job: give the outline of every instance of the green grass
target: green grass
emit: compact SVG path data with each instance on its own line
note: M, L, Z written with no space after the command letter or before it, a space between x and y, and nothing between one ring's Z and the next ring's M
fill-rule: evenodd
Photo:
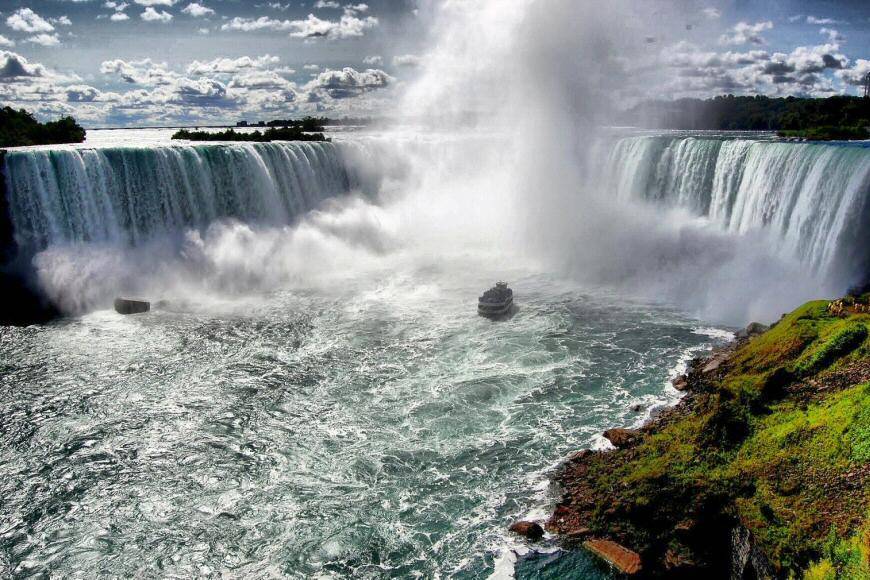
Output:
M852 523L866 510L868 497L866 490L844 494L850 469L867 461L868 428L867 418L870 407L870 383L835 393L821 402L804 407L793 402L783 403L769 415L757 423L753 435L747 439L727 470L731 476L752 480L756 486L753 494L737 499L737 514L771 555L780 569L798 570L822 550L825 544L821 533L833 526L839 533L848 534Z
M862 531L848 538L841 538L832 530L823 551L824 555L821 559L811 564L803 575L804 580L870 580L870 571L867 564L870 559L870 540L866 527Z
M851 454L853 461L866 463L870 462L870 405L866 401L855 415L854 420L849 430L849 438L851 446Z
M845 357L864 343L868 335L867 326L860 321L844 321L840 324L832 324L823 341L812 349L809 354L798 361L797 370L803 375L810 375L815 374L827 368Z

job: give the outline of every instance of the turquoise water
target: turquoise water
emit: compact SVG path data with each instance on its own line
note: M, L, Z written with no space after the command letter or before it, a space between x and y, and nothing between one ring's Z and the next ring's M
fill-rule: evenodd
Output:
M544 553L524 555L525 545L508 534L505 528L519 517L545 518L552 504L545 475L570 451L601 444L602 429L641 422L654 406L677 400L666 379L687 359L727 335L662 306L632 302L535 274L512 281L520 311L509 321L494 323L475 316L476 295L491 282L486 275L458 282L436 272L417 272L413 277L385 276L378 280L352 280L334 290L297 289L207 305L175 303L146 315L125 317L103 310L43 327L0 329L0 573L20 577L63 576L83 577L434 577L483 578L495 573L539 578L604 577L606 572L582 553L560 558L551 538L536 547Z

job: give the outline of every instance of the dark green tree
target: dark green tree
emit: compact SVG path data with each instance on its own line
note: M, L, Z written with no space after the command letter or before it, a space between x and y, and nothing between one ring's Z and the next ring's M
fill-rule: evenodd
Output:
M8 106L0 109L0 147L5 147L70 143L77 143L85 141L86 131L71 117L64 117L56 121L41 123L34 118L32 114L22 109L17 111Z

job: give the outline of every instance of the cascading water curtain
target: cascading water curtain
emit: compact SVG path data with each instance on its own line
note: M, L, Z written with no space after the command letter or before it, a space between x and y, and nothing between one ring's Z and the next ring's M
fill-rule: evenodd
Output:
M636 136L619 139L614 145L609 160L606 179L612 189L623 199L635 199L684 208L710 219L726 231L742 234L767 227L781 242L783 249L821 273L834 273L850 278L861 277L866 270L869 250L862 233L870 229L868 213L870 192L870 149L862 144L830 144L790 143L761 140L658 136Z
M347 192L359 186L358 172L346 161L353 145L327 143L280 143L93 149L50 149L8 152L5 163L9 204L16 242L19 246L37 250L59 243L80 242L139 243L157 235L175 232L186 227L203 227L217 219L234 218L254 223L285 224L330 197Z

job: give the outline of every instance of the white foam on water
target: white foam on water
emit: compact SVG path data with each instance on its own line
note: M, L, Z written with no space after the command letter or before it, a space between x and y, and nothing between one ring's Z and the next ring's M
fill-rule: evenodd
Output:
M692 332L722 341L729 341L735 338L734 332L724 329L712 327L698 327L692 329Z

